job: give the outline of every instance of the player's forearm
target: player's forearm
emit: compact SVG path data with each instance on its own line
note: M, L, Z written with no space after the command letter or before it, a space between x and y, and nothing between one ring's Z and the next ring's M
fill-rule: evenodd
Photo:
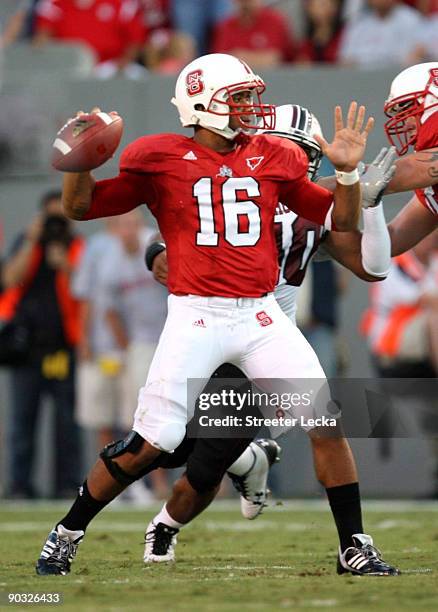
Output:
M401 210L393 220L389 223L388 228L391 239L391 250L392 258L409 250L417 244L433 230L438 228L438 217L434 215L430 212L421 204L415 195Z
M65 173L63 179L62 201L64 212L67 217L76 220L81 220L89 210L91 205L94 187L95 187L95 180L89 171L80 173Z
M369 266L370 260L366 255L364 258L364 251L363 234L358 230L350 232L328 232L327 237L324 242L324 248L331 257L345 268L350 271L359 278L367 282L375 282L383 279L384 275L377 275L367 271L368 268L374 272L382 272L385 265L383 259L372 260L372 265ZM389 245L387 248L387 254L389 254Z
M396 171L385 192L386 193L394 193L424 188L438 183L438 151L423 151L405 156L397 160L396 165Z
M332 221L337 231L354 231L358 226L360 216L361 202L361 190L359 180L351 185L343 185L337 182L334 194L334 207L332 211Z

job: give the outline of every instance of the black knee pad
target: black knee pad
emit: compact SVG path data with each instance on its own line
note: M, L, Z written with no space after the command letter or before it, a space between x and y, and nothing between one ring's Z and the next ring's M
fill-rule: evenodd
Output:
M136 454L141 448L145 440L136 432L132 431L126 438L106 445L100 453L100 457L104 463L108 471L115 480L123 486L128 486L140 478L146 473L146 469L139 472L138 474L134 475L129 474L122 469L113 459L123 455L126 453Z
M189 456L187 462L186 476L191 486L199 493L205 493L212 490L217 487L220 483L227 470L242 453L250 443L252 439L244 438L219 438L203 439L197 439L193 452Z

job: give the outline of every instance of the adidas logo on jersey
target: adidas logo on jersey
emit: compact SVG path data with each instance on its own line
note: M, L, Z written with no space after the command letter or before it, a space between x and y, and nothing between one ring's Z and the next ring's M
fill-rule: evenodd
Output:
M206 326L203 320L204 319L199 319L193 323L193 326L196 326L206 328Z
M196 160L198 159L194 152L192 151L190 151L184 155L183 158L185 160Z

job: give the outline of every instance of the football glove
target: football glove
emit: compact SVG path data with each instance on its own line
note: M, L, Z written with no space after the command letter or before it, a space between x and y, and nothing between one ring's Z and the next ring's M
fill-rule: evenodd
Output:
M377 156L366 169L364 173L360 175L360 181L362 189L362 208L374 207L380 203L384 191L394 175L396 168L394 161L396 157L396 151L394 146L387 149L386 147L381 150Z

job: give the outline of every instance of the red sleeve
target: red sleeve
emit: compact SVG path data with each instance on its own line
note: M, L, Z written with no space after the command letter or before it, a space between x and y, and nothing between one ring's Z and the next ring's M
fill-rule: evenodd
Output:
M430 212L436 216L438 216L438 185L434 185L423 189L419 189L415 190L415 194L422 205Z
M87 220L118 215L126 213L142 204L154 200L155 192L151 177L145 174L122 171L117 177L100 181L97 182L93 193L91 205L89 210L83 218L83 220Z
M282 185L280 192L280 202L300 216L323 226L325 222L327 215L333 203L333 193L326 189L314 183L305 175L300 178Z
M416 189L415 191L415 195L416 195L418 199L425 208L426 206L426 201L424 193L422 189Z
M269 140L277 144L276 156L273 160L278 169L277 175L279 182L279 201L300 216L324 226L327 214L333 202L333 193L326 189L310 181L307 175L308 165L307 156L301 148L287 139L270 136Z

